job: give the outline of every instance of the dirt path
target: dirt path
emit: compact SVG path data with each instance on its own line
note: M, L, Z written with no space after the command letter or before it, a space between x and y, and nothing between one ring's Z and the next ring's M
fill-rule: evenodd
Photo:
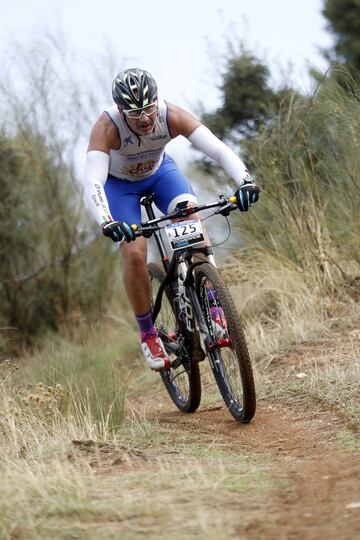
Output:
M148 418L156 419L159 424L180 432L193 432L204 441L204 446L211 444L218 444L233 451L270 455L275 460L276 466L274 472L280 480L284 480L283 487L273 494L268 515L262 520L256 520L246 528L246 538L273 540L304 539L353 540L360 539L360 453L339 449L338 445L331 441L331 434L339 420L332 412L319 410L311 415L308 411L301 413L295 410L284 401L259 406L255 420L249 425L237 425L229 416L225 408L210 410L201 410L193 415L185 415L175 412L158 412L158 407L148 410ZM244 531L239 530L239 539Z
M172 431L183 436L196 434L205 446L215 444L239 453L262 455L270 457L279 488L271 496L268 513L261 520L257 517L244 528L239 525L239 538L275 540L289 539L308 540L326 539L331 540L360 540L360 453L355 450L346 450L334 440L335 433L347 423L340 412L334 409L329 410L318 404L302 410L289 398L260 402L255 419L249 425L240 425L233 421L225 407L202 408L195 414L185 415L178 412L172 407L166 395L164 391L152 401L146 400L147 418ZM276 369L283 372L291 367L291 361L287 369L282 361ZM353 424L349 429L354 430Z

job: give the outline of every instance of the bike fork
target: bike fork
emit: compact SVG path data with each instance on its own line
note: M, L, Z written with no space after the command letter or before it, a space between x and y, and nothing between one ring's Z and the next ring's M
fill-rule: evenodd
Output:
M207 352L214 347L215 343L210 333L202 311L198 297L193 286L188 286L187 289L188 296L189 296L201 336L205 346Z

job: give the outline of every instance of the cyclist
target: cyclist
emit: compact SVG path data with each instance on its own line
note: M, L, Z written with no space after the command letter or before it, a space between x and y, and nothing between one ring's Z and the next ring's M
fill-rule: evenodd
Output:
M194 192L187 178L180 172L172 158L165 153L166 143L180 135L186 137L194 147L216 161L237 184L236 194L239 210L246 211L258 200L259 191L243 163L236 154L187 111L158 97L157 83L148 71L137 68L130 68L119 73L113 82L112 94L115 104L104 111L93 126L88 147L84 179L84 192L86 202L102 229L103 234L119 244L123 260L123 278L125 289L139 326L142 350L149 368L159 370L169 367L170 361L151 319L150 304L150 285L147 270L147 258L146 239L142 237L136 238L130 224L141 222L140 198L151 193L155 193L155 203L161 212L168 213L174 210L178 202L187 200L190 204L197 204Z

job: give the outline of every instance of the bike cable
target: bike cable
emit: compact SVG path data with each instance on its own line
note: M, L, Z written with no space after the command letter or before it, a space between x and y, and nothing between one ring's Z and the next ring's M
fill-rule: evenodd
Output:
M227 242L231 234L231 228L229 220L227 216L224 216L226 220L228 227L228 232L226 238L220 242L219 242L215 244L211 243L209 247L213 248L216 247L217 247ZM215 215L215 213L213 213L201 220L202 222L206 220Z

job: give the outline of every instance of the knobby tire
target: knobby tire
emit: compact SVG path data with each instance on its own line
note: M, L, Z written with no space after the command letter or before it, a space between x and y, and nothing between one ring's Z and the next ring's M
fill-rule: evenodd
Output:
M217 290L220 303L225 315L231 346L222 348L216 346L209 351L210 362L214 377L224 401L230 412L237 421L245 423L249 422L254 416L256 408L256 395L252 368L244 334L236 308L226 285L217 268L209 263L204 263L195 269L195 285L201 308L210 331L213 335L209 303L206 292L209 287Z

